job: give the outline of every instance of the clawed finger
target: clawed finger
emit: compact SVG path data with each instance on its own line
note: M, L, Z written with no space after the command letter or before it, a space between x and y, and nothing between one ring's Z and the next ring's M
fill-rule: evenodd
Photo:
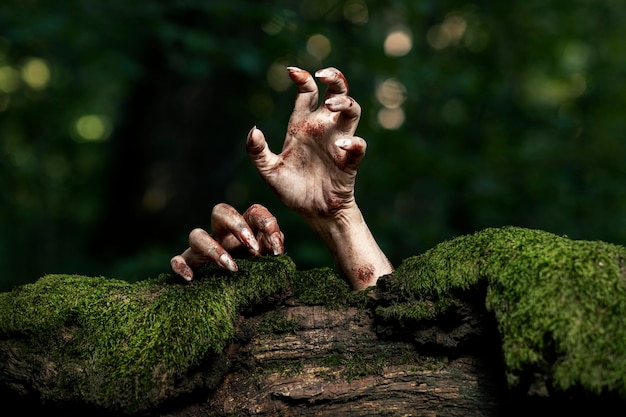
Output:
M225 203L219 203L213 209L211 219L212 230L215 237L221 244L230 235L235 236L238 241L255 253L259 252L260 247L246 219L233 207Z
M271 251L274 255L278 255L284 253L284 236L280 230L277 220L270 212L267 208L259 204L253 204L243 215L246 220L257 233L257 235L263 246Z
M176 255L170 260L170 264L172 271L176 274L180 276L187 281L191 281L193 278L193 272L191 268L187 263L185 259L182 255Z
M316 71L315 76L328 86L324 97L324 104L329 111L334 112L341 112L336 123L336 128L340 131L346 134L352 134L355 132L361 113L360 105L352 98L348 96L348 83L341 71L332 67Z
M352 137L346 137L338 139L334 144L341 150L335 154L335 159L337 164L340 168L345 169L357 170L357 169L365 154L367 145L365 140L359 137L354 136Z
M287 67L290 77L297 86L298 94L295 102L294 113L305 112L312 112L317 108L318 102L318 90L317 85L310 73L297 67Z
M189 236L189 243L192 256L199 256L212 261L226 269L235 272L239 269L232 258L224 248L203 229L197 228L192 230Z
M228 253L225 252L217 242L210 238L206 239L207 233L201 229L194 229L190 234L189 239L190 247L185 250L181 255L177 255L171 258L170 262L171 270L176 274L180 276L187 281L191 281L194 276L193 269L202 265L211 260L220 266L231 271L237 271L237 266Z
M353 134L356 129L361 113L361 107L354 99L348 96L338 95L326 99L324 103L330 112L340 112L340 116L337 120L336 125L337 129L346 134Z

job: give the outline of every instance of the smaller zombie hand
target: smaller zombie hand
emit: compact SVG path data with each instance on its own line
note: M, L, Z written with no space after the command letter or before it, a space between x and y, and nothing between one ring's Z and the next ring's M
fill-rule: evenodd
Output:
M201 228L192 229L189 236L189 247L180 255L174 256L170 261L170 265L173 272L188 281L193 280L193 270L209 262L213 262L221 267L230 271L237 271L238 267L232 256L237 254L257 256L263 254L270 254L279 255L284 253L284 236L279 227L277 220L264 206L257 204L250 206L242 215L233 207L225 203L220 203L213 208L211 219L212 236Z

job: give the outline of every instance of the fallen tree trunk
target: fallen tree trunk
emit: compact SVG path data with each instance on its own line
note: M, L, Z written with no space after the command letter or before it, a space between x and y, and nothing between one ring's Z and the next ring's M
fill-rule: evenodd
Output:
M21 413L108 416L347 416L385 415L488 416L600 411L624 406L626 339L621 319L625 313L626 249L600 242L576 242L542 232L507 228L490 230L447 242L420 256L405 261L394 274L382 278L373 292L354 293L331 269L297 271L288 257L241 260L238 274L230 274L211 266L188 286L167 276L135 284L100 278L53 275L0 296L0 390L6 406Z
M238 317L233 340L222 355L209 356L177 383L179 390L167 397L156 407L129 414L180 417L203 415L212 416L349 416L395 416L418 415L457 416L496 416L502 402L504 381L497 348L493 356L486 353L498 344L486 343L487 350L469 352L456 356L446 356L445 352L451 353L450 329L423 328L421 340L392 325L380 323L369 308L343 306L333 309L323 306L305 305L292 298L281 299L273 298L273 308L259 312L252 311ZM51 362L47 352L33 352L18 339L0 341L0 356L6 360L0 367L7 398L20 413L62 412L67 416L90 414L106 416L126 413L82 403L59 392L41 403L37 397L59 375L58 368L62 365ZM483 332L474 326L483 324L475 317L467 316L461 321L473 324L453 331L458 340L477 337ZM71 329L63 327L53 337L61 339L70 337ZM436 348L432 338L443 340L443 345ZM416 344L426 348L422 354Z
M230 351L234 369L207 402L209 409L218 410L226 415L366 416L393 415L484 416L497 415L503 380L502 373L493 370L500 368L498 358L490 365L485 363L486 357L464 355L454 358L421 354L407 337L381 338L375 318L369 311L350 308L339 310L329 310L323 307L295 305L280 310L281 320L293 323L296 330L283 333L262 333L245 342L232 345ZM250 326L245 320L266 319L262 317L243 319L242 326ZM274 310L263 317L275 315Z

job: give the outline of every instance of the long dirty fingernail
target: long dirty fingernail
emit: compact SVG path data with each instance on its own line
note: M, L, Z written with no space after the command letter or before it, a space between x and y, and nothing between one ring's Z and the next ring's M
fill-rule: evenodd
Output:
M352 101L348 97L344 96L334 96L325 100L324 102L328 109L332 111L342 111L347 109L351 107Z
M337 70L333 68L324 68L326 69L322 69L315 72L315 77L320 78L336 78L337 74Z
M310 74L306 71L300 68L292 66L286 67L289 72L289 76L295 83L299 84L303 84L307 82L309 78Z
M222 254L219 258L220 262L221 265L227 269L233 272L239 271L238 270L238 268L234 261L226 254Z
M186 281L191 281L193 278L193 273L190 267L186 263L182 262L178 259L172 259L171 264L172 270L179 275ZM181 257L176 257L179 258Z
M339 96L333 96L335 97L331 97L325 100L325 104L330 105L340 105L345 103L346 99L345 97Z
M352 140L346 138L342 138L335 141L335 145L343 149L345 149L349 148L352 144Z
M283 251L283 246L281 241L278 235L273 233L270 237L270 241L272 246L273 254L276 255L280 255Z
M256 239L248 228L243 228L241 232L243 239L244 239L247 246L256 251L260 249L259 245Z

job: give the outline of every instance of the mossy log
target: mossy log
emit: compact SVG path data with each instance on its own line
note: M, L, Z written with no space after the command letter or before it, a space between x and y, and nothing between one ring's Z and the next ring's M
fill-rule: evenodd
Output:
M541 231L509 227L486 230L445 242L420 255L405 260L392 275L381 278L376 288L356 293L331 268L298 271L288 256L239 260L240 272L230 273L209 265L188 285L168 274L133 284L112 279L52 274L0 295L0 385L5 403L14 404L20 413L61 410L65 415L185 416L280 415L377 415L497 416L570 408L580 412L584 406L594 410L626 405L626 283L626 248L602 242L576 241Z

